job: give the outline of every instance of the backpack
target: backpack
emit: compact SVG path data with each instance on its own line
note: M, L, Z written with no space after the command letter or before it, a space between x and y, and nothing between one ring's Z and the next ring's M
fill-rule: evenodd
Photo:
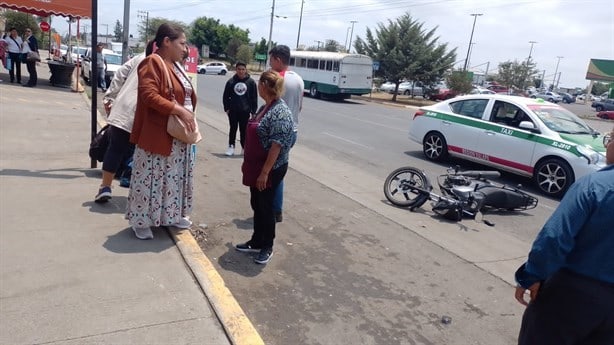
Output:
M103 162L106 151L109 144L110 131L109 130L109 126L108 124L103 127L100 130L95 136L90 144L89 153L90 158L98 161L99 162Z

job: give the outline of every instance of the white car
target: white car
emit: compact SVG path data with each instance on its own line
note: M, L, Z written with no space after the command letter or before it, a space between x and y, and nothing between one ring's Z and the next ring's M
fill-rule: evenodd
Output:
M396 84L392 82L386 82L381 85L380 84L379 90L383 92L385 92L392 93L396 87Z
M397 91L398 94L417 96L424 96L424 93L423 88L421 83L419 82L406 81L399 84L399 87ZM390 93L394 92L394 88Z
M439 161L449 155L465 159L531 178L543 194L556 197L562 196L573 182L580 177L605 167L605 148L603 144L603 136L593 130L581 119L561 106L539 99L494 94L496 95L470 95L458 97L420 108L414 115L410 125L409 138L423 146L423 152L428 160Z
M228 72L228 68L226 64L224 62L212 61L204 64L198 65L197 66L197 70L198 74L213 74L224 75Z
M555 92L548 91L546 92L538 92L531 94L530 98L540 98L545 100L549 102L556 103L561 102L563 101L563 97Z
M121 54L114 53L112 50L105 49L104 48L102 52L107 62L105 73L105 78L106 86L109 87L110 83L113 78L115 73L122 65L122 58ZM84 80L89 84L92 76L91 67L91 49L88 48L83 60L82 69L81 74Z

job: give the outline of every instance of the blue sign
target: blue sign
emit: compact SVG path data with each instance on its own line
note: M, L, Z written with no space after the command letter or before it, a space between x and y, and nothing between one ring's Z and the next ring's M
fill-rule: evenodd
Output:
M373 61L373 70L375 71L379 70L380 64L380 62L378 61Z

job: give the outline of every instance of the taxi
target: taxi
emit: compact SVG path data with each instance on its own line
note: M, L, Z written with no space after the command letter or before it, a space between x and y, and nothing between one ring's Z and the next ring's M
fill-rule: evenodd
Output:
M517 96L480 94L476 95L461 96L418 109L410 122L409 138L423 146L423 152L427 159L437 161L445 159L448 155L472 161L533 179L536 185L542 193L555 197L561 197L575 180L582 176L603 168L606 164L603 136L591 128L581 119L563 107L543 100Z

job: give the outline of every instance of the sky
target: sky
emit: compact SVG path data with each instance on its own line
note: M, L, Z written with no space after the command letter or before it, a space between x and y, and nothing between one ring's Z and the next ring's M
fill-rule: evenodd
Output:
M530 55L537 69L545 73L546 83L552 83L556 72L560 72L559 87L586 87L589 82L585 78L590 58L614 60L614 0L365 0L304 0L299 43L306 46L316 46L318 41L334 39L342 45L352 37L352 42L357 36L364 38L368 27L374 32L377 27L408 13L427 30L434 29L440 43L447 43L449 49L457 48L457 67L463 67L475 18L469 66L472 71L484 73L488 67L489 74L496 71L499 63L507 61L525 61ZM142 20L138 15L138 11L147 11L150 18L159 17L182 21L187 24L199 17L214 18L227 25L233 24L250 32L250 40L256 42L269 37L273 0L130 0L130 33L137 36L137 24ZM296 48L301 16L301 0L275 0L272 41ZM99 33L105 33L108 25L111 33L117 20L123 23L124 0L98 0ZM65 18L55 18L51 24L60 34L69 31ZM92 23L83 20L81 25Z

